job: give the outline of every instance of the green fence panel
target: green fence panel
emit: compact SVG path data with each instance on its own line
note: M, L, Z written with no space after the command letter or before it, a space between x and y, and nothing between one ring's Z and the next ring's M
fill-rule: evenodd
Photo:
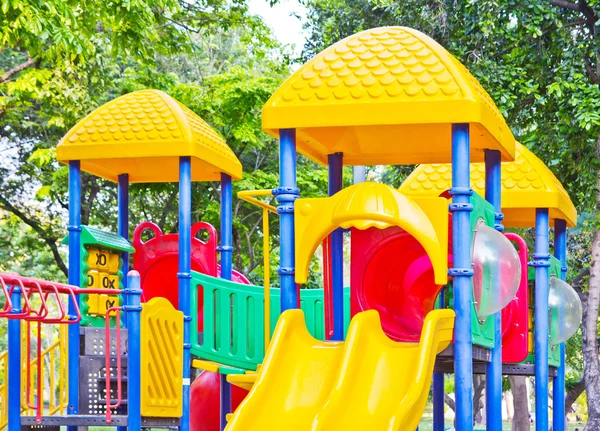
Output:
M198 357L234 367L253 370L261 363L264 357L264 288L258 286L241 284L192 271L191 296L192 324L191 339L191 353ZM315 338L324 339L324 316L323 289L301 289L301 307L305 314L308 330ZM271 288L271 334L273 331L280 313L280 291L276 288ZM349 288L344 289L344 303L345 331L349 323L350 297ZM200 294L203 298L203 332L198 332L198 300Z

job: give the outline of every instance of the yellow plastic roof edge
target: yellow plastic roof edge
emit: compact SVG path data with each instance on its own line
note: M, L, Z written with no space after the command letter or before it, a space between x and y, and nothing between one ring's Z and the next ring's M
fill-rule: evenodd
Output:
M575 227L577 223L577 211L566 191L554 174L537 156L523 145L517 142L516 147L517 159L513 162L502 163L502 210L512 210L506 214L503 223L507 227L533 227L535 223L535 212L529 211L539 208L548 208L552 224L555 219L562 219L566 221L568 227ZM424 165L417 166L398 189L409 196L435 197L452 186L449 179L443 177L439 170L444 168L444 173L448 173L452 165L446 164ZM529 172L523 177L515 181L528 181L532 184L536 181L541 181L544 190L507 190L506 183L514 178L508 175L511 164L516 166L525 162L535 171ZM479 176L485 176L485 166L481 163L471 164L471 187L483 197L484 191L476 186ZM434 185L427 190L421 188L417 190L410 189L413 183L422 183L417 178L430 167L437 169L424 180ZM510 214L519 214L518 218L511 219ZM478 175L477 179L473 179L474 173Z
M134 158L148 158L144 155L150 150L161 154L155 158L188 156L211 165L217 170L231 176L235 181L242 178L242 164L219 133L195 113L175 99L162 91L153 89L144 89L122 95L100 106L87 115L68 131L56 147L56 160L66 164L72 160L84 161ZM76 144L68 144L69 140L83 124L95 118L109 107L117 104L121 100L143 92L149 92L159 97L172 112L182 134L180 139L171 139L168 146L163 142L155 140L136 140L136 145L123 146L122 143L116 142L111 143L101 142L104 151L98 152L96 145ZM194 132L184 108L188 110L210 129L218 143L225 146L231 152L234 159L229 159L213 150L205 145L199 150ZM112 174L106 169L96 164L89 172L114 182L118 181L118 174ZM188 148L183 152L177 151L179 145ZM84 171L85 163L81 163ZM225 165L225 169L220 168Z
M365 30L345 38L326 48L294 72L272 95L262 108L262 126L264 131L277 139L280 129L299 129L307 127L326 127L411 124L458 123L480 124L496 140L504 160L514 160L514 137L505 119L487 92L465 66L436 41L418 30L401 26L388 26ZM449 71L454 79L460 82L459 89L466 93L463 100L446 101L453 104L452 109L439 109L440 117L427 122L415 107L423 103L423 109L430 109L431 101L425 101L406 103L396 103L394 109L390 109L391 102L368 102L369 111L360 113L361 124L348 124L348 118L354 117L358 105L365 104L331 104L279 107L274 106L294 80L327 54L359 35L377 30L400 29L420 40L426 47L435 52L438 58ZM298 151L316 162L326 164L324 158L308 152L299 144ZM492 118L486 118L490 113L501 118L500 127L490 127L496 120ZM473 83L468 81L475 81L481 88L486 96L478 95ZM458 118L459 114L469 113L466 117ZM472 105L479 105L480 109L471 109ZM339 112L331 111L334 105ZM402 124L397 120L402 118Z
M295 237L296 283L307 283L310 261L320 243L330 232L339 227L345 228L354 227L362 230L373 227L392 225L401 227L414 237L423 247L432 261L436 285L444 285L447 281L447 252L444 252L444 246L429 218L417 203L390 186L378 183L366 182L350 186L328 198L310 198L298 199L295 203Z

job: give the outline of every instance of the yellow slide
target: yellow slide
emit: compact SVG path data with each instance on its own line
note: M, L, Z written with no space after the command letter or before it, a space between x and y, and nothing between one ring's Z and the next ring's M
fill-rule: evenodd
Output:
M419 343L395 343L382 332L377 312L372 310L357 314L351 321L346 342L321 342L311 337L306 328L302 310L288 310L281 315L263 365L259 371L256 382L249 394L233 415L226 431L288 430L292 431L375 430L416 430L426 404L436 355L448 345L452 338L454 315L453 310L434 310L427 315Z
M281 314L270 345L258 374L257 379L249 394L233 415L225 430L261 431L278 430L309 430L316 414L325 403L333 388L338 371L341 365L344 342L324 342L314 339L306 328L303 312L299 310L290 310Z

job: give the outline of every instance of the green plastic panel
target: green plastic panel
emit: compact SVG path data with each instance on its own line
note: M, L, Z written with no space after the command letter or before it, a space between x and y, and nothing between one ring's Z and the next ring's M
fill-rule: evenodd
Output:
M99 250L121 255L123 252L134 253L135 250L126 239L117 234L106 232L89 226L81 225L80 273L81 287L84 288L88 287L88 273L90 269L88 265L89 249L94 248ZM81 326L105 327L105 318L97 315L89 315L89 295L80 295L80 307L82 318L80 322ZM123 289L122 281L124 276L123 271L123 260L119 255L118 274L118 285L114 288ZM115 305L121 306L123 301L121 295L117 295L118 301ZM115 327L115 318L111 316L111 326ZM68 234L62 241L63 244L68 244Z
M473 298L471 303L471 318L472 340L473 344L487 348L492 348L494 344L494 326L493 319L489 318L480 320L477 314ZM495 222L495 212L493 206L478 194L474 192L471 198L471 202L473 206L473 210L471 214L471 240L472 242L473 232L478 221L483 220L487 226L494 226ZM453 308L453 302L452 283L450 282L445 290L446 292L447 303L449 308ZM437 303L436 308L440 305Z
M192 329L191 334L191 351L192 355L232 367L254 370L264 357L264 288L259 286L241 284L192 271L191 298ZM315 338L324 339L324 322L323 289L301 289L301 307L305 314L308 330ZM280 293L278 288L271 288L271 333L272 333L280 313ZM203 294L204 304L204 333L198 333L198 296ZM350 295L349 288L344 289L344 303L345 331L349 323Z
M472 318L472 343L476 345L487 348L492 348L494 345L494 318L489 318L480 320L475 307L474 300L472 300L471 314ZM493 227L495 223L495 211L493 205L488 202L481 196L474 192L471 198L471 202L473 206L473 211L471 214L471 231L473 232L477 223L481 218L487 226ZM471 242L473 237L473 233L471 235Z
M549 366L558 367L560 363L560 352L559 345L549 344L548 359ZM529 266L528 273L528 277L530 288L530 306L531 312L533 315L534 301L534 296L535 268ZM550 259L549 276L561 277L561 262L555 257L551 255ZM523 362L525 364L535 364L535 359L534 348L532 345L531 352ZM535 326L535 320L534 322L534 328Z

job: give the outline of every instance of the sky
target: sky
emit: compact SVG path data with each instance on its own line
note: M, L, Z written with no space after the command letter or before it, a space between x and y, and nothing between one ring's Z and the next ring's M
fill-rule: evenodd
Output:
M268 0L249 0L249 9L251 13L262 16L265 23L272 29L275 36L281 43L290 45L295 44L294 52L298 55L301 51L305 40L302 29L302 21L291 15L294 13L304 17L306 16L305 9L297 0L279 0L272 8L269 4Z

